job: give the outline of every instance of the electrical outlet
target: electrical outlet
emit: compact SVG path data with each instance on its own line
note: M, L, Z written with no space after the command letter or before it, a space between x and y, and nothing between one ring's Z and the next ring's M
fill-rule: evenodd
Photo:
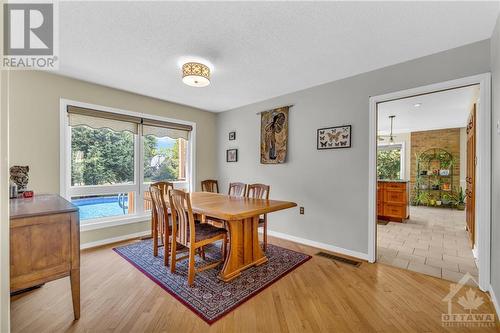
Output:
M304 207L300 207L299 209L299 213L302 215L304 215Z

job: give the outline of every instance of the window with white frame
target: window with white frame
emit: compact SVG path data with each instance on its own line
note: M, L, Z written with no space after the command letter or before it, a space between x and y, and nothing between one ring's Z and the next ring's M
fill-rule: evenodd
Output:
M65 187L62 191L64 195L79 207L82 224L141 217L146 215L151 207L148 189L150 183L158 181L167 181L174 182L175 186L191 190L191 141L193 126L185 123L179 123L157 117L149 118L142 115L113 109L113 112L72 105L67 104L64 111L64 145L66 154L65 177Z
M377 150L377 173L378 179L383 180L403 180L405 177L405 156L404 143L396 143L398 144L378 145Z

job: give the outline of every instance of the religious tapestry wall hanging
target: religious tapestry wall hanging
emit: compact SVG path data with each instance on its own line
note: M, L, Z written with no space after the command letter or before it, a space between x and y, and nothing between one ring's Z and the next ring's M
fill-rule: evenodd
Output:
M286 159L288 135L288 122L289 106L286 106L261 113L261 164L277 164L284 163Z

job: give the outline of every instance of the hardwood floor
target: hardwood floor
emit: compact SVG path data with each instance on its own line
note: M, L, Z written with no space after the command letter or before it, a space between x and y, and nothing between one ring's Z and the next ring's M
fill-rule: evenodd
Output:
M69 279L62 279L47 284L39 289L12 297L12 332L101 332L106 331L129 332L149 332L153 331L176 332L437 332L499 332L498 318L494 328L441 327L441 314L448 312L447 302L441 301L449 291L450 285L448 281L385 265L364 263L358 268L316 256L220 320L210 326L110 249L114 246L107 246L81 252L81 319L73 322L73 317ZM309 254L315 254L317 249L282 240L270 238L271 243ZM485 301L475 313L495 313L487 293L474 290ZM453 312L464 312L456 300L453 304ZM466 286L457 296L465 294Z

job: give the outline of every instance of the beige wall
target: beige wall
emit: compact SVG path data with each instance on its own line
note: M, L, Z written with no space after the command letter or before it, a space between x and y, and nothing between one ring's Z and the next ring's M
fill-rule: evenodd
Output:
M60 98L68 99L110 107L191 121L197 123L196 144L196 178L198 187L200 179L215 177L216 171L215 151L216 139L216 116L212 113L131 93L61 76L35 71L15 71L11 73L9 88L10 104L10 165L30 165L30 177L29 188L38 193L59 193L59 182L60 178L59 159L60 144L59 133L59 122ZM85 243L147 230L149 223L143 223L83 232L81 236L81 242Z

